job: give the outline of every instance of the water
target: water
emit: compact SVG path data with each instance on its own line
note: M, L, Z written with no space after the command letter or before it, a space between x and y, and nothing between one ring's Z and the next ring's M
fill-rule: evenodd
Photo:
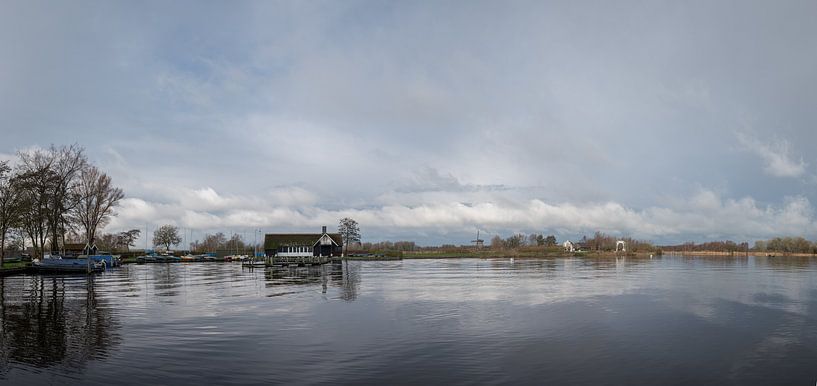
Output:
M522 384L814 384L817 379L817 259L717 258L666 257L653 259L604 259L488 260L470 259L351 262L344 266L253 271L222 263L131 265L96 276L19 276L0 279L0 382L18 384L337 384L475 384Z

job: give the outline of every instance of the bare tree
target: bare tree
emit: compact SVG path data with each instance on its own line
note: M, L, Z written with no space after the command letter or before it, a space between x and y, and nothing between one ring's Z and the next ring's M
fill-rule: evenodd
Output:
M157 229L154 233L153 244L157 246L165 246L166 250L170 250L170 246L179 244L182 240L178 232L178 227L171 225L164 225Z
M76 187L78 198L77 202L72 211L73 217L83 229L86 241L94 239L97 229L106 225L110 220L111 216L115 215L114 208L124 196L123 191L111 184L111 178L94 166L88 164L80 173Z
M83 148L78 145L56 147L52 145L47 152L54 160L52 168L55 176L55 182L52 193L50 217L51 251L57 252L69 225L68 214L79 204L79 195L77 191L79 173L89 165Z
M2 267L5 257L6 243L8 234L13 228L19 224L21 212L22 212L20 192L15 179L11 176L11 169L8 165L8 162L0 162L0 267Z
M21 164L16 176L20 197L20 208L22 220L20 225L24 232L29 238L34 249L34 257L42 257L47 237L47 231L49 227L49 219L50 187L55 179L51 167L51 160L42 152L33 152L24 154L20 153Z
M341 219L339 222L338 231L340 233L344 243L344 249L345 247L344 256L348 250L348 246L350 242L360 242L361 238L360 230L357 222L349 217Z
M202 251L210 252L214 252L225 247L227 239L223 232L219 232L215 234L206 234L202 242L197 244L195 249Z
M498 235L496 235L492 237L490 245L491 245L491 248L497 250L504 249L504 240Z
M77 145L57 147L53 145L46 150L38 149L18 153L21 167L21 175L25 184L25 189L30 211L27 215L28 223L26 227L36 250L39 246L40 252L44 249L46 241L50 241L51 251L57 252L66 232L70 227L68 213L78 204L78 196L76 192L78 173L87 166L87 160L83 148Z

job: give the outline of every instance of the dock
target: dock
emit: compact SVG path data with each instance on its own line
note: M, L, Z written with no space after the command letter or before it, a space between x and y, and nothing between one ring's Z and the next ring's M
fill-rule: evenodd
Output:
M332 258L327 256L268 256L266 259L266 266L289 266L293 265L297 266L320 265L330 263Z

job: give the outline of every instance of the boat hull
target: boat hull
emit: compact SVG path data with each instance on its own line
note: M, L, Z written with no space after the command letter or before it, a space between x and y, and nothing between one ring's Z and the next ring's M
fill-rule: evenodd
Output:
M92 259L87 258L65 259L57 258L59 259L52 258L32 263L32 268L36 271L42 273L93 273L105 271L106 263L103 261L95 261Z

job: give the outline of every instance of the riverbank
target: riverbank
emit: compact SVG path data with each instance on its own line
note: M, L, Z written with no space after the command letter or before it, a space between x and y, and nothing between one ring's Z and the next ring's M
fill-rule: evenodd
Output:
M19 262L12 262L4 263L0 269L0 277L8 276L17 274L21 274L27 272L30 268L30 264L26 262L17 261Z
M571 257L594 258L625 257L645 257L656 256L656 252L635 252L589 251L570 252L558 251L512 251L481 250L479 251L411 251L403 253L403 259L431 259L454 258L535 258L558 258Z

